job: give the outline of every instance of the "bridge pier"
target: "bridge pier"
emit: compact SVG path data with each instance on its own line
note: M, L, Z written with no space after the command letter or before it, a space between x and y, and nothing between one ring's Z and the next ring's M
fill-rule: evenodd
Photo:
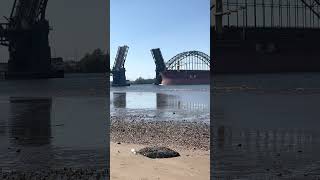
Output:
M9 39L9 51L8 72L6 77L7 79L26 78L49 78L51 73L51 55L48 37L49 31L49 26L48 21L44 20L34 25L35 26L31 30L15 31L11 32Z
M116 70L118 71L114 71L112 72L113 78L112 86L128 86L131 84L127 84L125 73L125 68L121 68L121 69Z

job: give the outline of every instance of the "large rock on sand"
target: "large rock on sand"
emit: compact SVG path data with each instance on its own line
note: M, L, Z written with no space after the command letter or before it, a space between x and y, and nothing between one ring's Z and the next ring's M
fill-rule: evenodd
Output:
M150 158L168 158L177 157L181 155L177 152L169 148L163 147L145 147L147 148L140 149L137 153Z

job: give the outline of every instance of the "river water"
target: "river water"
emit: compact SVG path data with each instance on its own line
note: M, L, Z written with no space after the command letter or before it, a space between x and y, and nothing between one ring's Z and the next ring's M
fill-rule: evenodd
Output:
M60 79L36 80L20 80L0 81L0 169L7 171L16 170L35 171L33 170L64 168L96 168L105 169L108 161L108 150L107 146L108 136L108 122L107 85L105 76L101 74L66 74L66 78Z
M212 110L213 114L212 121L214 129L214 134L212 139L213 147L212 167L213 175L216 179L314 179L320 178L320 157L318 152L320 152L320 134L319 130L320 124L320 74L310 73L303 74L235 75L219 75L214 77L214 82L212 91L213 97L213 103Z
M191 85L169 86L161 86L149 84L147 85L133 85L125 87L111 87L110 92L110 110L111 116L131 115L135 116L138 115L143 116L143 120L158 121L194 121L208 123L210 122L210 85Z

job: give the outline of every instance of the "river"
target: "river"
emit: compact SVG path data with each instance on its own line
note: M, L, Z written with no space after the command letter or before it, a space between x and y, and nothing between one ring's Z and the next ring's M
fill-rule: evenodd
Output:
M144 115L144 120L157 121L165 121L169 120L180 121L195 121L199 122L210 123L210 85L197 85L161 86L148 84L146 85L133 85L125 87L111 87L110 92L110 110L111 116L118 116L122 114L131 115Z
M212 121L214 129L213 144L212 170L214 178L231 179L295 179L310 179L319 178L320 172L319 168L320 164L320 157L318 153L320 149L320 135L319 131L320 123L319 119L320 115L319 107L320 105L320 74L312 73L302 73L300 74L271 74L249 75L218 75L214 77L213 92L213 103L212 110L213 114Z
M107 146L108 134L108 121L109 109L107 109L107 80L103 74L66 74L65 78L59 79L25 80L20 80L0 81L0 168L5 171L11 171L18 170L31 171L45 169L78 168L86 168L105 169L108 161L108 150Z

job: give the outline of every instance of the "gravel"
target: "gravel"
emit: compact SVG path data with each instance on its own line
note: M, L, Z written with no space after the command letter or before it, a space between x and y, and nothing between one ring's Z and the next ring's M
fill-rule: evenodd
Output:
M44 171L30 172L4 172L0 170L0 179L3 180L45 180L76 180L80 179L93 180L105 180L108 175L109 174L107 170L84 169L79 169L63 168L65 169L53 170Z
M111 116L111 141L118 143L129 143L145 145L152 146L164 146L174 148L178 148L198 150L204 150L206 151L210 149L210 125L206 123L197 122L181 121L146 121L142 118L133 120L130 116L126 117L122 116L122 117Z

